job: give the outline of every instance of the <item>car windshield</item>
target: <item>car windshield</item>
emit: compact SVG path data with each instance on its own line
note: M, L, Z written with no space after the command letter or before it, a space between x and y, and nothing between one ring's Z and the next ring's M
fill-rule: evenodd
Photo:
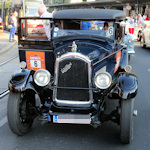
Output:
M107 22L108 21L94 20L85 21L77 20L56 20L55 23L53 30L53 35L52 33L53 39L61 37L74 36L79 36L83 35L96 36L105 38L105 37L113 40L114 38L114 22L111 21Z
M31 17L38 17L39 16L38 13L38 8L28 8L26 11L26 16Z

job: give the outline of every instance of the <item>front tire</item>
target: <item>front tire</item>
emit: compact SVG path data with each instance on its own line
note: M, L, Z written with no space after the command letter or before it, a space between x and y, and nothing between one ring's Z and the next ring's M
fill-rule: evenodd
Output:
M133 137L133 120L134 104L134 99L130 99L126 100L122 99L121 102L121 107L120 122L120 138L122 143L126 144L130 143Z
M137 41L141 41L141 34L140 36L141 32L138 32L137 39Z
M140 45L142 48L146 48L146 44L144 44L144 40L142 36L140 43Z
M21 93L14 93L10 92L8 100L7 109L7 114L8 122L9 126L13 133L17 134L18 135L23 135L30 131L31 127L33 123L33 119L29 117L27 116L29 116L29 112L28 108L27 99L23 96L21 99Z

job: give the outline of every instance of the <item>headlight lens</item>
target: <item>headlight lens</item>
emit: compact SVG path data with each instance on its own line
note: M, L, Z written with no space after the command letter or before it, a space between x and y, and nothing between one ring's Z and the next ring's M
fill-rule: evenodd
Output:
M43 69L39 69L39 70L35 72L34 77L34 82L39 86L46 86L50 81L50 79L51 75L49 71L48 73L48 71Z
M112 78L110 74L107 72L101 72L97 74L96 73L94 80L96 87L100 88L101 89L106 89L110 86L112 82Z
M131 72L132 68L130 65L126 65L128 66L124 66L126 67L124 68L126 72L129 72L127 73Z
M128 41L129 43L133 43L133 39L129 39Z

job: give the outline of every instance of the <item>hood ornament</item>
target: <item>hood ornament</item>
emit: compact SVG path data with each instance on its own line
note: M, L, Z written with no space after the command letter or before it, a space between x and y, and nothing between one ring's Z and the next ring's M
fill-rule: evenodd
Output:
M75 42L76 41L73 41L72 46L70 47L72 47L71 51L73 52L77 52L77 46Z

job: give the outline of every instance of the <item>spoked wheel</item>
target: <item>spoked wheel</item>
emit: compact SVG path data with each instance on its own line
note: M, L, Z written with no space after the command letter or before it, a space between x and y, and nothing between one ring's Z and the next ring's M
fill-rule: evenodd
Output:
M30 111L29 108L29 103L27 99L28 98L23 95L24 94L18 93L14 93L10 92L8 100L7 108L7 112L8 122L9 126L13 133L18 134L16 135L21 135L25 134L30 131L34 119L32 118L31 117Z
M122 143L126 144L130 143L133 137L133 120L134 104L134 99L123 100L122 98L121 103L121 107L120 122L120 138Z
M144 48L146 48L146 44L144 44L144 40L142 36L140 43L140 46Z

